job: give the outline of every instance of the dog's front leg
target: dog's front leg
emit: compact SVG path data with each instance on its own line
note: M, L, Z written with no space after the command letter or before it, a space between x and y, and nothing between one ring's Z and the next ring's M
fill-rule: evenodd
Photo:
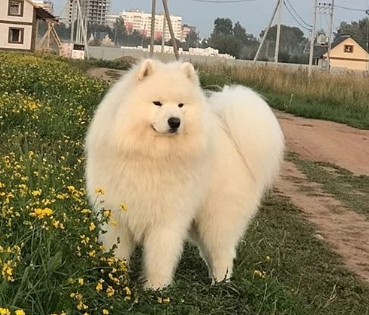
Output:
M171 282L183 249L183 244L186 234L186 228L176 226L172 224L169 226L159 226L151 228L147 235L145 236L144 245L144 275L146 280L144 287L156 290L168 286Z

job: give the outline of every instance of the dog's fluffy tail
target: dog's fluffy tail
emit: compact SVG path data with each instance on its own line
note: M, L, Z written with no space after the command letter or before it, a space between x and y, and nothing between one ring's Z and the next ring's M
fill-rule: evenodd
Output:
M226 131L234 142L247 167L252 175L256 185L263 190L270 188L279 172L284 153L284 137L278 122L275 116L270 108L263 98L252 90L242 86L233 86L229 87L225 87L222 92L216 92L211 95L209 99L214 111L220 118Z

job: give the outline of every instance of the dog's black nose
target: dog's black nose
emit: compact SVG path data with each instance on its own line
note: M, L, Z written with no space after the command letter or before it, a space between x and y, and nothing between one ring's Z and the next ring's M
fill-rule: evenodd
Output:
M179 118L175 117L172 117L168 119L168 123L169 127L173 130L175 130L179 128L181 122Z

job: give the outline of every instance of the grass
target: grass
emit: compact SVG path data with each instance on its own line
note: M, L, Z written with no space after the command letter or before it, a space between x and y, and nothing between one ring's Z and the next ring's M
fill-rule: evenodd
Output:
M306 70L291 70L287 68L278 68L262 66L255 67L249 66L227 66L223 65L213 66L199 64L202 85L206 86L230 84L234 83L247 85L263 95L273 107L298 116L334 121L347 124L358 128L369 129L369 88L369 77L367 73L351 72L330 75L326 73L316 72L308 79Z
M333 195L336 199L341 201L345 205L352 210L364 215L369 219L369 210L368 206L369 202L369 176L363 175L356 175L345 169L328 162L318 162L300 159L297 155L291 154L289 157L306 176L311 181L322 184L323 190Z
M369 314L369 288L343 267L340 259L322 242L314 238L314 227L300 216L299 211L285 198L275 195L266 199L259 213L239 247L233 282L211 286L206 269L195 248L187 246L177 272L173 286L161 292L144 292L137 283L141 255L138 250L129 269L125 263L114 258L113 253L103 251L97 239L99 223L109 220L109 212L96 215L92 213L85 197L83 142L85 131L94 110L107 89L106 83L89 78L59 58L7 53L0 53L0 298L0 314L14 314L23 310L27 315L74 314L212 314Z

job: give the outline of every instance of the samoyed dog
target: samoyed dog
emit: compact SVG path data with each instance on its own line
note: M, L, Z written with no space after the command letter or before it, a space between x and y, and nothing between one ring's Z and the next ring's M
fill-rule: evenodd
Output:
M190 63L175 62L167 64L148 59L136 66L120 79L110 90L97 108L86 137L86 171L88 196L96 211L111 209L111 223L102 228L107 232L99 236L107 250L116 244L115 254L119 258L129 260L136 244L143 244L143 274L146 288L161 289L171 283L185 241L189 239L196 243L214 281L231 278L237 245L258 208L264 192L272 185L279 171L284 151L284 138L276 118L263 98L248 88L241 86L232 86L206 96L200 87L197 73ZM96 191L99 186L104 190L103 196ZM126 212L121 209L122 203L128 206Z

